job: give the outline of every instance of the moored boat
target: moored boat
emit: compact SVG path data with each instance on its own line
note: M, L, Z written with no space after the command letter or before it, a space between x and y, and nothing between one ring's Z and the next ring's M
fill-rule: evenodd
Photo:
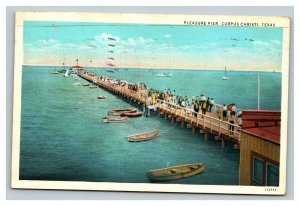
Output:
M128 141L133 142L137 142L149 140L154 138L158 136L159 130L153 130L153 131L137 134L129 136L126 137Z
M95 85L90 85L89 87L90 89L97 88L97 86Z
M98 99L106 99L106 96L102 95L103 96L97 96Z
M91 84L87 83L84 83L81 85L85 86L89 86Z
M157 77L172 77L172 74L168 73L158 73L154 75Z
M108 123L121 123L126 121L127 119L127 117L123 117L113 118L106 117L102 118L103 120L103 122Z
M75 83L72 85L77 86L81 86L81 83Z
M53 71L53 72L50 73L52 74L59 74L61 73L57 71Z
M142 115L142 113L140 112L125 112L121 113L121 116L124 117L125 117L125 116L130 118L137 117L141 117Z
M123 109L116 109L108 111L107 115L108 114L109 115L113 115L117 116L120 115L125 112L128 113L138 112L137 111L137 109L135 108L125 108Z
M203 163L196 163L192 164L187 164L175 166L168 167L166 168L151 170L146 173L149 179L153 182L165 181L179 179L192 176L204 171L205 169L205 164Z

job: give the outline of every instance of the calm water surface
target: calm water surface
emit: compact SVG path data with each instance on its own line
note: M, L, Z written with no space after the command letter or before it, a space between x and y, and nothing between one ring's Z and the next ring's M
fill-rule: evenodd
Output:
M97 181L106 182L150 182L145 174L148 170L186 163L202 162L206 163L206 170L202 173L188 178L166 182L167 183L210 184L237 185L239 177L239 151L232 149L232 144L221 150L220 142L214 141L212 136L206 143L203 136L197 131L193 137L190 129L180 127L179 123L172 125L170 121L153 114L150 118L143 117L129 120L120 124L104 124L101 118L106 115L107 111L114 108L133 107L130 103L100 88L92 89L82 86L72 86L77 82L84 83L85 79L76 80L70 76L66 78L61 74L57 75L50 74L54 67L33 67L27 66L23 68L22 91L21 136L20 179L31 180ZM257 80L256 73L246 72L230 72L230 81L222 81L223 71L195 71L171 70L174 76L170 78L160 78L152 76L154 70L120 69L120 71L109 75L134 82L143 82L156 89L175 88L178 94L193 96L204 94L215 98L217 103L228 103L235 102L239 108L257 108ZM261 91L261 108L266 109L280 109L281 73L265 73L261 72L260 76L262 84ZM152 130L160 129L159 137L149 141L137 143L127 142L124 138L129 135ZM90 69L94 72L106 74L105 70L97 69ZM98 95L108 96L106 100L97 100Z

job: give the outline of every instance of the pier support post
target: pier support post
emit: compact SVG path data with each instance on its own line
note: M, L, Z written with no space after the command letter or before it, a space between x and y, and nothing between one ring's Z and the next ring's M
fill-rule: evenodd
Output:
M195 132L195 126L192 126L192 133L194 136Z
M165 119L167 119L167 113L165 113Z
M206 132L204 130L200 129L199 132L200 134L204 134Z
M171 121L172 119L172 124L174 124L174 117L172 117L172 118Z
M183 129L184 125L184 121L181 121L181 126Z
M205 142L207 142L208 134L209 133L205 132Z
M221 137L219 136L215 136L215 140L221 140Z
M221 145L223 149L225 146L225 141L223 137L222 139L222 144Z

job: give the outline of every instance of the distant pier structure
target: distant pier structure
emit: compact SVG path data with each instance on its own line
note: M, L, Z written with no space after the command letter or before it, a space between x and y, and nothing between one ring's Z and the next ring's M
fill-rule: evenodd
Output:
M157 104L151 107L157 111L159 116L163 116L167 119L171 119L172 124L176 124L175 123L180 121L181 127L186 127L191 128L193 136L198 129L199 133L203 134L206 141L209 135L214 137L214 139L221 142L222 147L225 147L226 142L233 142L235 150L239 148L241 137L241 127L236 124L232 124L227 121L224 121L218 118L216 112L209 112L203 115L192 110L175 104L167 101L157 99ZM95 77L98 77L94 74L83 70L77 74L82 78L96 85L124 98L129 99L135 103L141 104L146 104L147 98L143 97L140 93L130 90L129 92L126 87L109 82ZM217 105L214 105L216 111Z

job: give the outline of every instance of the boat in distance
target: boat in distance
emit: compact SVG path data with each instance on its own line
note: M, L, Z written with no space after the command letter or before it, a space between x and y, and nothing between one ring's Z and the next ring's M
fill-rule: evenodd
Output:
M224 80L229 80L229 77L227 75L227 70L225 66L224 76L221 78Z
M123 117L130 117L128 118L141 117L142 115L142 113L140 112L124 112L123 114L122 112L120 116Z
M57 71L53 71L53 72L50 73L52 74L59 74L61 73Z
M168 73L158 73L154 75L157 77L172 77L172 74Z
M129 136L126 137L129 142L135 142L146 141L154 138L158 136L159 130L153 130L153 131L142 133L137 134Z
M193 164L188 164L173 166L165 168L159 169L151 170L146 173L151 182L156 182L174 180L192 176L204 171L205 169L205 164L203 163L195 163Z
M122 117L114 118L104 117L102 118L103 122L108 123L121 123L126 121L127 119L127 117Z
M66 70L66 73L62 76L67 77L68 77L69 73L69 70Z
M126 108L122 109L115 109L108 111L108 113L106 114L116 116L120 115L125 112L128 113L132 113L137 112L137 109L135 108Z

